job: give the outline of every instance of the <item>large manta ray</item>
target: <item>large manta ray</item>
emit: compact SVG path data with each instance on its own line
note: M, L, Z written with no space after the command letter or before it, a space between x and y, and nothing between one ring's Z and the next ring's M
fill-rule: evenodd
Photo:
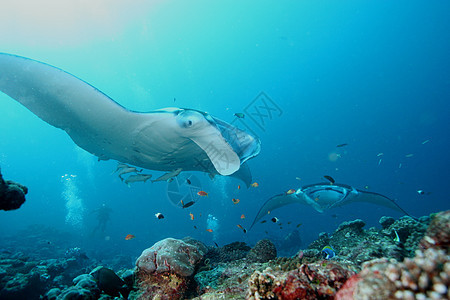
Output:
M255 223L274 210L289 204L298 203L310 206L322 214L326 210L336 207L338 207L356 202L365 202L387 207L408 215L410 215L405 211L395 202L386 196L376 193L366 191L362 191L344 184L339 184L319 183L304 186L293 193L285 193L276 195L269 199L263 204L250 228L252 228L255 224Z
M19 102L36 115L46 122L65 131L77 145L95 155L102 160L111 159L152 170L169 171L181 170L186 171L203 171L211 174L234 175L249 184L252 180L249 169L244 162L260 153L260 139L204 112L192 109L168 108L147 112L129 111L89 84L62 70L47 64L15 55L0 53L0 90Z

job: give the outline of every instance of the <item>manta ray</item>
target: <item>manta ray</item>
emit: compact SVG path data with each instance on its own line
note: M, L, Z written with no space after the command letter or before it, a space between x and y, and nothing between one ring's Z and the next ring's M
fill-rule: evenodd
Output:
M256 216L255 219L250 228L254 226L256 222L272 212L274 210L289 204L298 203L310 206L317 211L322 213L326 210L336 207L338 207L356 202L365 202L387 207L408 215L410 215L395 202L391 199L383 195L374 192L362 191L345 184L318 183L304 186L291 193L289 192L276 195L267 200L263 205Z
M217 174L236 176L249 185L251 181L251 174L245 162L260 153L260 142L258 138L202 111L185 108L167 108L146 112L139 112L128 110L88 83L56 67L27 58L4 53L0 53L0 90L23 105L33 113L46 122L65 131L77 145L96 156L101 160L112 159L147 169L172 172L176 170L208 172L212 177Z

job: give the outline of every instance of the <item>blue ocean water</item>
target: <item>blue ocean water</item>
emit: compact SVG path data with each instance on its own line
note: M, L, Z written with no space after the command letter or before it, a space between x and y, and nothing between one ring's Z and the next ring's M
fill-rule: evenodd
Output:
M58 67L86 81L131 110L145 111L174 106L202 110L228 122L235 121L234 113L249 110L262 91L280 111L272 112L260 108L267 117L253 120L248 113L244 121L261 138L262 152L248 162L258 188L236 188L243 183L231 177L217 177L213 180L201 173L195 174L208 194L191 207L182 209L172 204L167 197L167 183L136 183L127 188L113 172L118 164L113 161L102 161L76 146L66 133L47 124L5 94L0 94L0 167L5 178L25 184L30 189L25 204L16 211L0 212L0 235L2 239L19 238L21 230L35 224L43 224L67 232L67 244L102 253L122 253L134 256L163 238L193 236L209 245L243 241L251 245L265 237L281 240L295 229L299 230L305 247L323 231L331 232L343 221L361 218L370 226L378 226L380 216L401 217L396 211L368 204L354 204L331 210L321 214L306 206L290 205L272 212L284 225L270 223L258 224L246 234L235 225L248 228L263 202L273 195L304 185L326 181L322 177L329 174L338 182L386 195L394 200L413 216L420 216L448 209L450 85L450 33L449 3L445 1L379 1L373 2L351 1L284 1L211 2L207 1L138 1L130 6L114 1L67 8L48 0L35 8L43 13L33 17L20 10L20 1L0 11L1 51L31 58ZM96 211L103 203L112 210L104 234L92 233L97 224ZM153 215L159 212L166 217L160 220ZM125 240L126 234L133 234L137 238ZM239 198L241 203L233 204L231 198ZM162 173L148 171L156 176Z

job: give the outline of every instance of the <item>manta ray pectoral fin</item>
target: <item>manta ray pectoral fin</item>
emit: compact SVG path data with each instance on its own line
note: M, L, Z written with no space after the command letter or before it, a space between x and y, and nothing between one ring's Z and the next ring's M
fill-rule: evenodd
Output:
M390 208L399 212L401 212L409 216L410 215L393 200L381 194L370 192L358 190L355 189L357 193L351 193L347 196L345 200L341 205L350 203L355 202L363 202L370 203Z
M297 197L297 195L293 194L288 195L285 193L274 196L266 201L260 209L255 218L250 228L251 229L255 224L255 223L261 219L269 213L276 209L292 203L304 203L304 201L301 197Z

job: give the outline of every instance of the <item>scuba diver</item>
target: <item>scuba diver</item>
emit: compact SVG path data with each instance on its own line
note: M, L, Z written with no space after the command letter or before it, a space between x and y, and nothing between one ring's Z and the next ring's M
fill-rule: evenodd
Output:
M106 206L106 204L102 204L102 206L94 210L92 213L96 213L96 216L98 224L96 226L93 230L90 236L94 236L98 231L103 235L105 234L106 226L108 222L110 219L110 214L113 210Z

